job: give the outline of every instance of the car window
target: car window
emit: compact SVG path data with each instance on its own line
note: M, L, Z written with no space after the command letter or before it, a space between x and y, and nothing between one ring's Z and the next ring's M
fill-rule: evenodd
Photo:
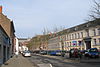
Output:
M99 50L95 49L91 49L90 52L97 52Z

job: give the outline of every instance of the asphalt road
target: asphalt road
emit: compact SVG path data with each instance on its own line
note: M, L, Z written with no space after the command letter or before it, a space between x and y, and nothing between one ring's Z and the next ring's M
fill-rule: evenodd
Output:
M75 61L72 60L71 62L69 59L65 59L61 58L60 59L56 58L56 55L54 59L54 57L39 55L33 55L32 57L28 57L26 58L30 60L29 61L38 65L39 66L40 65L40 67L47 67L46 65L46 64L50 64L52 66L47 66L50 67L100 67L100 63L82 63ZM41 65L42 63L44 66Z

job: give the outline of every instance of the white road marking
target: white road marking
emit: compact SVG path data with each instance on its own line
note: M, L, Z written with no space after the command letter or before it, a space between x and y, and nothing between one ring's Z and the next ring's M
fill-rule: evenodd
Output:
M40 67L54 67L50 64L36 64Z

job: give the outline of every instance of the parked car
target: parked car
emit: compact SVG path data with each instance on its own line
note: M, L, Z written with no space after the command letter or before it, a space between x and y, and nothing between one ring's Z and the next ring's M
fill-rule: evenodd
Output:
M99 53L97 48L92 48L88 49L85 53L85 57L94 58L98 58L99 57Z
M54 56L59 55L61 54L61 51L57 50L48 50L48 54L51 55L56 55Z
M70 58L70 52L68 51L66 51L64 55L65 58Z
M72 58L76 58L80 57L80 50L76 49L71 49L69 52L69 57Z
M50 55L60 56L65 54L65 51L59 50L49 50L48 53Z
M56 55L56 51L53 50L49 50L48 53L50 55Z
M43 55L47 55L47 51L45 50L43 50L39 52L41 53L39 54Z
M30 57L31 56L31 52L29 51L23 51L22 55L25 57Z
M36 50L32 52L35 54L39 54L40 52L40 50Z
M61 56L62 55L62 51L60 50L56 50L58 51L55 51L57 56Z

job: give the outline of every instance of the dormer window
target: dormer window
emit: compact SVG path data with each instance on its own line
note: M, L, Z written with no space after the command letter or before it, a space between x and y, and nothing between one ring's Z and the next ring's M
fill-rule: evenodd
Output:
M86 26L87 27L89 27L88 23Z
M75 31L78 30L78 27L75 27L74 29Z

